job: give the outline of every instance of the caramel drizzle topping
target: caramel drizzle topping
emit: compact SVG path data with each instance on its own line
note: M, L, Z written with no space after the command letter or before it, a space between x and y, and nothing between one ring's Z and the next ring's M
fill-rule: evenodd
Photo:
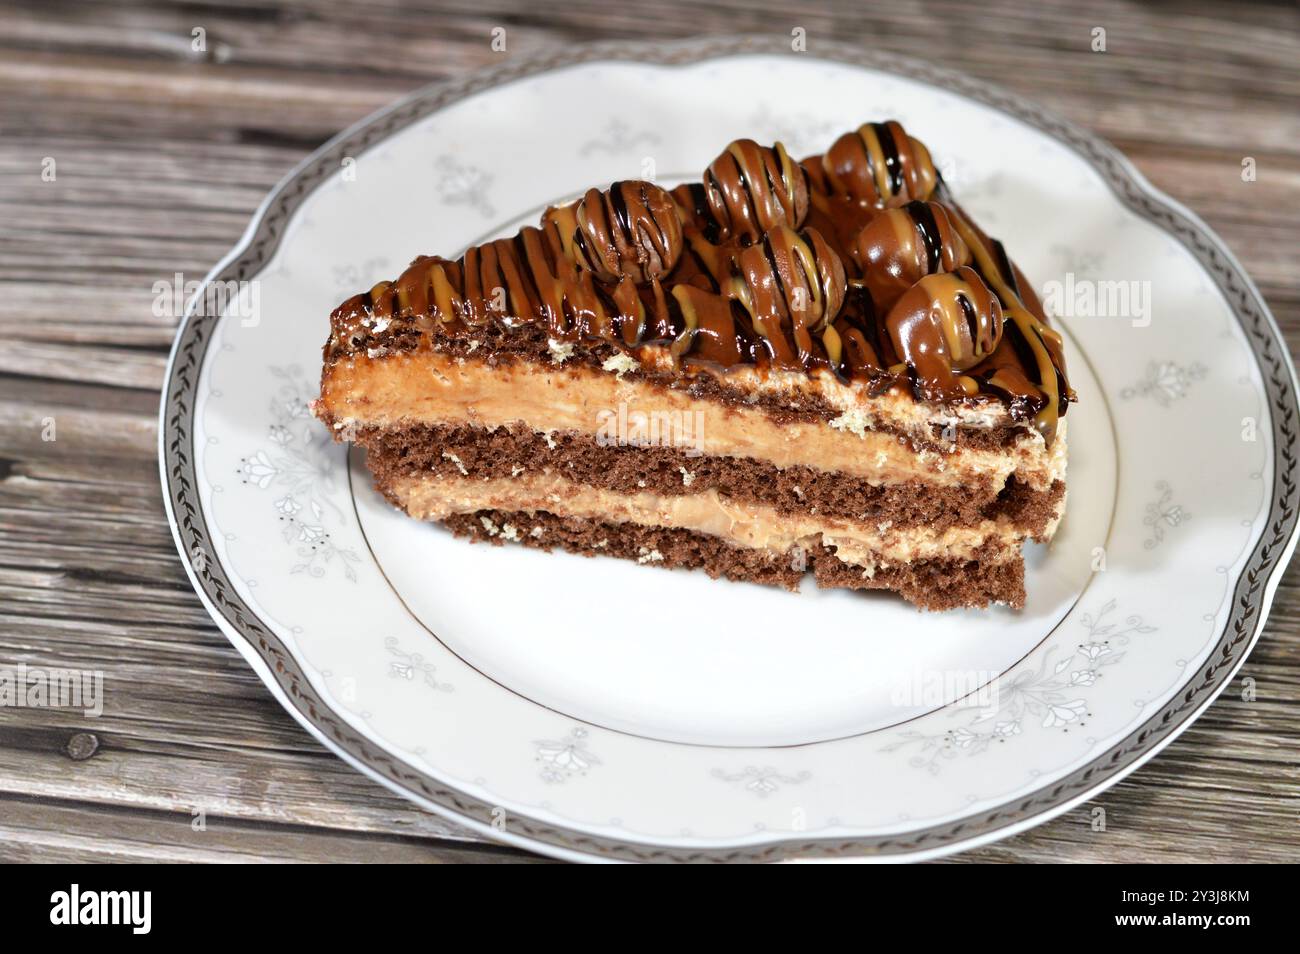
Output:
M855 132L842 135L831 147L821 161L831 191L861 201L880 202L892 199L928 199L936 187L938 177L926 147L907 135L900 124L892 120L885 123L866 123Z
M729 294L748 315L774 366L788 369L805 368L816 362L821 354L829 365L839 364L826 341L828 331L832 343L838 338L830 324L843 303L847 286L843 264L818 233L810 229L799 234L785 225L767 231L760 242L742 250L736 260L738 272L731 280ZM814 347L814 333L822 340L821 353Z
M886 326L897 352L917 379L915 384L927 400L953 401L979 393L978 383L969 376L955 373L970 368L993 354L1002 334L1003 307L974 269L962 264L955 272L935 272L920 279L898 301L886 317Z
M673 269L681 255L683 242L680 219L671 196L659 187L644 181L615 182L605 193L591 188L577 205L575 212L577 230L572 234L578 263L602 282L612 283L626 278L637 284L661 278ZM556 218L565 214L555 209Z
M1019 292L1018 280L1000 245L987 239L954 206L950 220L971 251L981 275L997 294L1018 336L1033 356L1034 368L1024 367L1017 355L1013 362L1014 346L1008 339L1001 343L1002 359L990 365L985 380L989 385L1010 394L1015 400L1040 396L1044 404L1034 415L1035 426L1049 443L1053 440L1060 415L1064 413L1063 402L1076 399L1065 377L1063 340L1060 333L1047 324L1040 305L1031 312ZM1038 371L1031 379L1027 371ZM1000 261L993 258L996 247Z
M950 272L971 262L971 251L953 225L946 207L937 202L912 201L905 205L887 209L873 217L853 240L848 252L879 310L887 312L904 293L923 277L938 272Z
M765 233L778 226L799 227L807 214L808 192L804 178L779 141L770 149L748 139L734 141L706 170L704 178L705 199L721 240L734 239L746 245L758 240Z
M538 226L467 250L459 260L419 257L396 279L347 300L334 311L326 358L401 339L429 348L436 336L467 337L491 321L508 329L534 322L556 341L590 341L634 353L649 343L664 346L683 370L710 369L718 374L739 366L831 372L842 380L865 379L873 392L900 387L927 401L1003 400L1018 417L1031 418L1049 442L1072 394L1065 380L1062 342L998 244L974 227L948 195L925 147L892 121L867 124L837 140L824 155L795 163L783 147L738 139L708 166L702 181L666 191L650 182L623 181L546 212Z

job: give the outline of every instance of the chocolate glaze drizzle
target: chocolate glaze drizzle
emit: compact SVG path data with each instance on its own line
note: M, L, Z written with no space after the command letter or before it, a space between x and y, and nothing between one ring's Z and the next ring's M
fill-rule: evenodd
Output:
M863 380L874 394L900 389L923 401L948 404L1002 401L1017 420L1032 421L1049 443L1073 393L1067 383L1061 337L1049 324L1037 298L1000 243L981 232L952 198L924 146L891 121L867 124L839 138L824 155L794 162L780 143L767 147L745 138L732 143L706 170L702 180L667 191L649 182L625 181L545 212L538 226L470 249L458 260L421 256L400 277L347 300L333 312L327 361L383 340L383 334L415 334L426 348L436 336L470 337L488 321L506 329L538 322L555 341L613 346L637 357L648 344L667 349L680 373L724 373L737 368L826 371L843 381Z

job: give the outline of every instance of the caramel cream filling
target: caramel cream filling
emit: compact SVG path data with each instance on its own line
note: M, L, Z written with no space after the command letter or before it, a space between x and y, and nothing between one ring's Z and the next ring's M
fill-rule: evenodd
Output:
M941 528L926 527L894 528L887 522L876 524L779 512L770 506L727 498L713 490L692 494L667 496L644 492L625 494L597 488L548 473L528 473L516 478L479 479L466 477L400 476L387 487L412 517L431 521L480 510L547 512L560 516L688 530L721 538L734 546L768 550L781 557L798 547L810 552L823 544L833 548L839 560L868 570L925 559L974 559L977 550L992 540L1007 559L1015 556L1026 535L1003 517L970 526ZM533 532L532 526L495 528L508 539L516 540Z
M354 356L336 361L324 378L319 412L343 433L356 426L396 427L413 424L463 423L489 428L521 423L539 432L573 432L621 444L636 444L631 431L650 435L650 441L704 455L752 458L783 468L798 465L851 474L876 485L921 480L943 488L991 482L1000 488L1011 473L1038 490L1064 476L1065 433L1049 449L1037 433L1028 433L1012 449L984 451L958 445L952 452L914 452L896 435L871 429L878 421L872 414L891 403L862 396L833 421L776 422L760 408L719 404L631 377L585 367L560 367L520 361L492 368L480 361L428 351L373 358Z

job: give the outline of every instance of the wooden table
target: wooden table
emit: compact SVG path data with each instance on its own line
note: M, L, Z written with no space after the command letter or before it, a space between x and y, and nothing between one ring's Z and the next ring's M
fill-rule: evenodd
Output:
M1118 144L1154 183L1201 214L1243 259L1293 343L1300 342L1300 10L1293 3L1103 2L1081 15L1078 2L827 3L792 16L784 0L504 3L494 0L402 5L390 0L237 0L224 4L7 2L0 4L0 664L78 666L107 671L106 713L93 722L67 710L0 708L0 860L530 860L524 852L492 846L391 794L320 747L279 707L208 618L182 572L162 508L156 457L158 395L177 320L152 314L154 281L201 277L235 243L264 194L289 167L337 130L421 84L501 60L489 47L492 28L506 26L510 56L587 39L807 30L810 46L828 36L940 61L1030 96ZM1107 813L1106 832L1093 832L1090 804L1021 836L956 857L960 861L1267 861L1300 859L1297 741L1300 736L1300 566L1283 579L1265 633L1242 674L1255 680L1257 699L1243 702L1240 677L1197 724L1150 764L1097 800ZM1244 156L1257 160L1257 182L1241 182ZM1090 50L1094 26L1106 29L1106 52ZM205 52L191 49L196 28L205 31Z

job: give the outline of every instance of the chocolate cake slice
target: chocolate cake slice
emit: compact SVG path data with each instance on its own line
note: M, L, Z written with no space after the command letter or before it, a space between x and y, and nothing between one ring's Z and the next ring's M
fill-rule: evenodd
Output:
M926 610L1024 603L1023 543L1052 537L1065 503L1067 381L1061 341L1024 276L954 201L922 144L889 122L868 124L839 138L825 154L795 162L782 144L731 143L697 181L668 190L647 181L624 181L546 211L537 227L470 249L460 258L418 257L401 276L345 301L332 313L317 414L337 438L364 446L377 489L405 512L474 539L625 558L647 566L702 569L712 576L797 588L809 573L819 586L891 590Z

